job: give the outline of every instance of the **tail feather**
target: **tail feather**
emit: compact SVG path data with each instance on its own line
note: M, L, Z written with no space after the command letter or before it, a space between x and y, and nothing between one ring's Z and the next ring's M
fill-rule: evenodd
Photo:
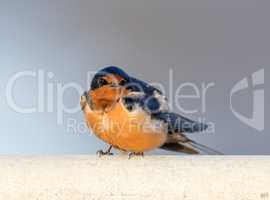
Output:
M194 141L189 139L187 143L192 147L195 148L195 149L207 154L212 155L224 155L223 153L207 146Z
M175 152L179 152L189 154L198 154L200 153L196 150L192 148L182 144L178 143L167 143L165 144L159 148L166 150Z
M179 152L189 154L197 154L204 153L210 155L224 155L223 153L216 150L207 146L196 142L192 140L188 140L185 144L185 145L182 143L166 143L162 146L159 148L166 150L175 152Z

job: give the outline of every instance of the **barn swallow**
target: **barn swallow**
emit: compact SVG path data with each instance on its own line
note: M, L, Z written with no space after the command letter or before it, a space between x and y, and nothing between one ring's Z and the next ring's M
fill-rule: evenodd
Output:
M87 125L97 137L110 145L108 150L104 151L98 151L98 155L112 155L111 150L113 148L128 152L130 156L135 155L142 155L146 152L158 148L175 152L180 152L188 154L197 154L201 153L216 154L221 154L221 153L204 145L198 143L190 139L184 134L203 131L209 127L205 124L194 121L170 111L167 100L160 90L145 82L131 76L121 69L115 66L111 66L103 69L96 73L91 82L90 90L85 92L81 97L81 107L83 111Z

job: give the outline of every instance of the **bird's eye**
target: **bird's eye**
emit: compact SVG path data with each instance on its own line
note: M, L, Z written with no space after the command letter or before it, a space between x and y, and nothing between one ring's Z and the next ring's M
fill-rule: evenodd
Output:
M127 81L123 79L123 81L122 79L119 83L119 85L124 86L127 82Z
M108 84L108 83L105 79L101 78L98 80L98 83L99 87L103 86Z

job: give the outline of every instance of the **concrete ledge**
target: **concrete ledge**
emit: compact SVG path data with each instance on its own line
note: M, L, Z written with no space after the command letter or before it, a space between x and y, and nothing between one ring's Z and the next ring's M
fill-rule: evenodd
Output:
M225 199L246 200L270 199L270 157L235 157L183 156L146 156L143 158L135 158L128 160L127 156L118 156L97 158L96 156L58 156L53 157L0 157L0 200L62 200L121 199L127 200L132 199L173 199L177 200L181 199L196 200L208 199L219 200Z

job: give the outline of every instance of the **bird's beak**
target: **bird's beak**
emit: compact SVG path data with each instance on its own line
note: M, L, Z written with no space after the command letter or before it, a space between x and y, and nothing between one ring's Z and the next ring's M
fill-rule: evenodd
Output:
M115 83L113 83L111 84L110 85L111 88L116 88L116 89L121 87L117 84Z
M87 99L88 93L85 91L82 95L80 99L81 110L82 109L83 111L87 103Z

